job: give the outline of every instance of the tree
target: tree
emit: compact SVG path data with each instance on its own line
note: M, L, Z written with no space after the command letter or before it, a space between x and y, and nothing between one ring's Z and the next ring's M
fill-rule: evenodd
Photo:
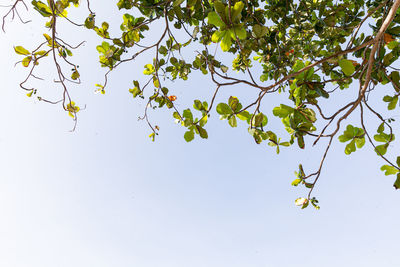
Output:
M117 9L124 10L119 36L112 36L109 32L109 22L97 23L89 0L82 3L78 0L48 0L44 2L33 0L31 4L34 10L47 19L45 26L49 31L34 49L29 50L20 45L14 47L16 53L22 55L21 64L28 69L26 78L20 84L30 98L35 96L41 101L53 104L60 104L76 123L79 110L68 90L69 83L80 83L79 65L72 62L72 51L80 46L73 46L66 42L57 30L58 21L65 20L78 27L84 27L94 32L103 39L97 49L101 66L107 69L102 83L96 84L97 91L104 94L108 85L109 74L123 64L134 62L137 57L150 52L153 59L144 66L143 77L133 81L133 88L128 91L136 98L140 98L147 102L142 119L146 121L151 130L150 137L153 141L158 134L159 127L150 121L149 110L165 108L172 111L173 118L186 128L184 138L189 143L197 135L205 139L209 137L205 127L213 109L232 127L237 127L239 120L247 123L249 132L258 145L264 141L279 153L281 147L296 146L304 150L307 143L315 145L322 139L327 139L327 144L318 169L313 172L306 172L300 164L292 186L302 185L309 189L307 197L296 199L296 204L304 208L310 204L319 209L318 202L312 195L333 140L338 140L346 144L344 153L348 155L363 147L367 140L384 163L381 169L387 175L398 175L393 186L400 189L400 156L394 159L387 158L387 150L395 139L393 119L390 112L396 109L400 92L400 69L395 67L400 54L400 44L396 39L400 34L400 0L375 1L369 0L342 1L322 0L287 1L279 0L264 1L244 0L116 0ZM177 97L169 92L170 80L188 80L196 72L211 79L215 86L209 102L198 99L194 100L193 107L180 111L176 105ZM40 64L46 57L50 57L58 76L55 81L61 88L61 100L54 101L40 95L40 90L29 86L31 79L39 78L35 74ZM288 95L291 105L279 104L270 107L274 116L280 118L289 136L288 141L282 141L275 132L267 128L268 118L262 111L262 101L274 92ZM216 105L219 89L233 85L256 88L259 92L253 101L243 104L234 96ZM353 84L358 85L357 96L344 102L329 116L326 112L326 100L337 96ZM3 18L2 28L5 32L6 18L17 16L22 23L27 23L20 13L21 7L29 10L25 0L15 0L7 8ZM380 85L391 85L391 93L383 97L383 102L387 103L388 115L378 111L380 107L370 101L370 95L375 94ZM88 16L77 22L66 15L73 6L86 8ZM162 25L161 34L150 44L145 43L153 29ZM218 43L223 54L219 57L210 51L211 43ZM359 124L355 126L343 123L350 115L359 117ZM376 118L376 122L365 121L365 112L369 112ZM177 35L186 37L186 42L178 42ZM377 126L374 136L370 131Z

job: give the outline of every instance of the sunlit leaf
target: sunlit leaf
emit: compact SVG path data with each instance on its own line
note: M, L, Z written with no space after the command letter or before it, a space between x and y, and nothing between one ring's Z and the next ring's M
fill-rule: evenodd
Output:
M399 172L399 169L396 168L392 166L388 165L383 165L380 169L385 172L385 175L391 175L395 174Z
M194 138L194 132L191 130L187 131L186 131L184 135L184 139L188 142L192 141Z
M217 112L221 115L228 115L233 113L232 109L230 108L228 104L224 103L219 103L216 108Z
M340 61L339 59L339 66L340 66L342 70L345 75L350 76L354 73L355 69L354 65L353 64L350 60L345 59L341 59Z
M21 46L15 46L14 49L17 54L24 55L29 55L30 53L28 50Z

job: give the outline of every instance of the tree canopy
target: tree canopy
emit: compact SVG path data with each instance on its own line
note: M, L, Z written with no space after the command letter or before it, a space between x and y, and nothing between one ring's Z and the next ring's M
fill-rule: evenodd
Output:
M70 83L80 83L79 59L73 57L73 51L81 46L72 46L57 28L59 21L63 20L98 35L101 39L97 47L100 65L105 68L104 80L94 86L99 93L104 94L109 86L110 74L122 64L131 64L142 54L151 55L149 62L143 68L143 77L135 77L129 91L133 97L146 102L143 118L151 130L150 137L154 142L160 128L150 119L152 109L159 109L170 112L173 118L185 128L184 139L189 142L196 138L208 139L207 123L212 113L216 113L232 127L237 127L240 120L257 144L266 143L279 153L283 146L306 149L323 139L327 139L319 166L316 170L307 170L300 164L292 185L308 187L308 194L296 200L296 205L306 208L309 204L318 209L318 201L312 194L319 178L327 155L334 140L345 144L344 154L348 155L363 147L367 142L384 164L381 168L385 175L395 175L394 188L400 188L400 156L391 157L387 152L395 138L396 123L392 113L399 110L398 100L400 93L400 66L396 66L400 53L400 43L397 39L400 35L400 0L388 1L276 0L115 0L116 8L124 12L120 20L119 34L110 33L109 29L112 22L96 17L95 8L102 3L76 0L48 0L27 2L23 0L15 0L8 6L3 6L4 14L1 27L5 31L9 18L17 18L23 23L28 23L29 12L37 12L46 19L43 29L43 37L34 48L28 49L22 44L14 45L15 52L21 56L20 62L27 72L20 85L27 95L47 103L60 105L76 122L81 109L78 104L79 96L71 96L69 89ZM173 80L180 80L190 82L193 75L202 75L215 85L203 99L194 99L188 108L178 108L179 97L173 94ZM31 87L31 81L38 78L37 71L47 57L57 72L54 85L60 88L60 99L52 100L41 94L41 89ZM251 102L244 102L234 95L226 99L219 99L219 89L235 85L258 90L257 96ZM287 135L278 136L276 129L269 129L267 113L272 111L273 115L281 120ZM278 103L261 105L272 94L286 95L291 104ZM68 11L74 8L86 9L87 16L79 19L68 17ZM339 102L335 98L345 90L353 90L356 97ZM375 101L378 89L383 85L391 90L379 101ZM349 116L358 118L358 125L344 123ZM333 113L325 106L335 100L337 108ZM366 120L366 112L374 117L376 121Z

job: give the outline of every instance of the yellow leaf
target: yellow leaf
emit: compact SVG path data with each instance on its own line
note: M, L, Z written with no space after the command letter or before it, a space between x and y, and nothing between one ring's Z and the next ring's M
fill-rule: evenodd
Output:
M28 50L21 46L17 46L15 47L14 48L14 49L17 54L24 55L29 55L30 53Z
M32 57L30 55L29 57L25 57L22 61L22 65L25 67L28 67L31 61Z

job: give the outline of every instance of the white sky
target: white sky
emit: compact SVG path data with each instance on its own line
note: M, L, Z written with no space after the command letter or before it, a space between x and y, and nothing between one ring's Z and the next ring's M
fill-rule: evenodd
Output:
M59 106L48 105L28 97L17 86L27 72L22 66L13 64L21 58L13 52L12 45L33 44L41 38L36 23L23 26L17 22L7 25L7 34L0 33L1 64L0 117L2 128L0 134L0 266L9 267L87 267L131 266L150 267L219 267L348 266L398 266L400 195L393 188L394 177L385 177L378 168L383 164L368 146L350 156L343 155L344 145L337 141L329 156L315 194L321 202L321 210L301 210L294 206L294 200L306 192L290 186L299 161L310 169L319 163L322 146L299 152L295 147L283 150L278 157L267 144L256 145L246 131L245 125L232 129L214 113L208 126L209 140L197 139L188 144L183 139L184 129L174 124L171 114L162 111L153 113L153 118L161 128L159 139L153 144L148 138L149 130L144 122L137 121L137 117L142 114L144 103L133 99L128 92L132 79L140 79L144 64L148 63L148 58L140 58L138 62L125 67L110 76L110 86L105 96L93 94L94 83L101 82L103 70L96 66L97 54L94 48L100 40L85 30L65 28L64 37L74 43L83 38L89 41L77 54L76 60L80 62L83 85L71 89L77 103L87 107L80 114L77 130L71 133L72 122ZM193 81L169 86L178 97L178 104L182 109L189 105L192 97L202 96L204 100L210 98L213 87L200 76ZM240 94L240 88L224 89L217 103L224 101L231 95ZM93 3L98 19L110 16L107 5L99 8ZM276 105L272 100L266 104L271 126L280 127L279 121L272 118L270 110ZM59 88L50 83L45 92L57 95ZM51 65L43 67L43 73L50 73Z

